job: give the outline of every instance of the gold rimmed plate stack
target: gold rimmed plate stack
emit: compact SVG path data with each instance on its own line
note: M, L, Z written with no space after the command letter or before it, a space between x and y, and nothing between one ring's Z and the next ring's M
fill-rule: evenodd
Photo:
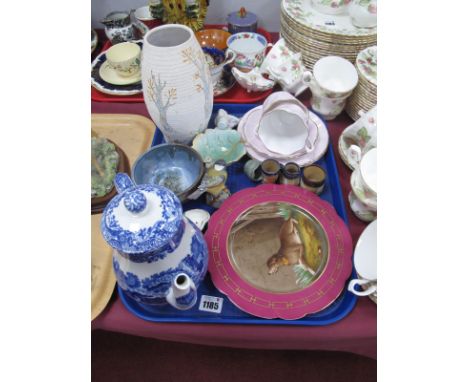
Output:
M314 8L310 0L282 0L281 9L281 35L285 40L287 46L294 51L302 53L302 59L307 69L312 69L316 61L322 57L333 55L341 56L354 63L359 52L370 46L376 45L377 37L377 28L358 28L353 25L348 14L338 15L329 15L321 13Z
M355 64L358 74L359 80L358 84L350 98L349 98L345 109L348 115L355 121L360 118L359 111L369 112L377 103L377 46L373 46L365 49L358 54Z

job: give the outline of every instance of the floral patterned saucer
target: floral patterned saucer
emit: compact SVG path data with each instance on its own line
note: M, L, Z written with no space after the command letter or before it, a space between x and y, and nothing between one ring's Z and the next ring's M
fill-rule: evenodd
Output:
M115 85L107 82L102 78L100 72L102 64L103 66L106 62L106 55L104 51L96 57L92 63L91 68L91 84L94 88L103 93L111 95L122 96L127 96L142 93L142 86L141 81L130 84L124 85ZM137 43L142 47L142 41L134 41Z
M348 228L331 205L309 191L296 186L267 184L245 189L234 194L225 201L217 212L213 214L205 236L210 250L209 269L212 281L218 290L227 295L233 304L250 314L267 319L278 318L289 320L299 319L306 315L318 312L330 305L342 292L352 269L352 241Z

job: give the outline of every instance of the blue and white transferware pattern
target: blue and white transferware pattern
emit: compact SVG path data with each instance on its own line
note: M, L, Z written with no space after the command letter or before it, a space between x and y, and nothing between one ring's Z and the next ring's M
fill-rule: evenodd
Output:
M208 263L208 251L206 243L200 230L183 216L181 204L176 195L165 187L153 185L135 185L126 174L118 173L115 178L115 185L118 193L105 208L101 224L101 230L106 242L114 248L113 265L118 284L125 293L140 303L155 304L169 303L178 309L189 309L196 301L196 289L206 274ZM176 283L176 277L184 282ZM180 289L182 283L185 288Z

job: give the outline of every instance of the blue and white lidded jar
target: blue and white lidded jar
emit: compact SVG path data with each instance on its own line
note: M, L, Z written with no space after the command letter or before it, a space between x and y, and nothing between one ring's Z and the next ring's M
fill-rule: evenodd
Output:
M206 274L208 265L208 249L201 231L183 215L181 203L175 194L165 187L154 185L135 185L127 174L117 173L114 182L118 193L105 208L101 222L101 230L104 238L113 249L113 265L119 287L129 296L140 303L159 305L168 303L180 310L190 309L197 302L197 288Z

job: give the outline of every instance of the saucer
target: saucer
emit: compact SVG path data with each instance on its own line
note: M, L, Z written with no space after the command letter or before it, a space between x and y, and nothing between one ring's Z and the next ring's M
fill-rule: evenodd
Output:
M302 167L312 164L319 160L327 151L329 140L329 136L327 128L324 122L314 113L309 110L309 134L308 138L312 145L312 149L307 152L291 156L283 156L270 152L256 134L257 129L262 115L262 104L246 113L242 118L237 128L244 140L247 152L250 157L261 162L266 159L271 158L275 159L282 164L293 161Z
M350 205L350 207L353 212L356 216L358 218L363 221L368 222L374 221L377 217L377 213L376 212L371 210L357 198L353 191L350 191L348 198Z
M109 64L107 60L99 67L99 74L104 81L113 85L127 85L134 84L141 81L141 70L131 76L127 77L123 77L118 74Z

